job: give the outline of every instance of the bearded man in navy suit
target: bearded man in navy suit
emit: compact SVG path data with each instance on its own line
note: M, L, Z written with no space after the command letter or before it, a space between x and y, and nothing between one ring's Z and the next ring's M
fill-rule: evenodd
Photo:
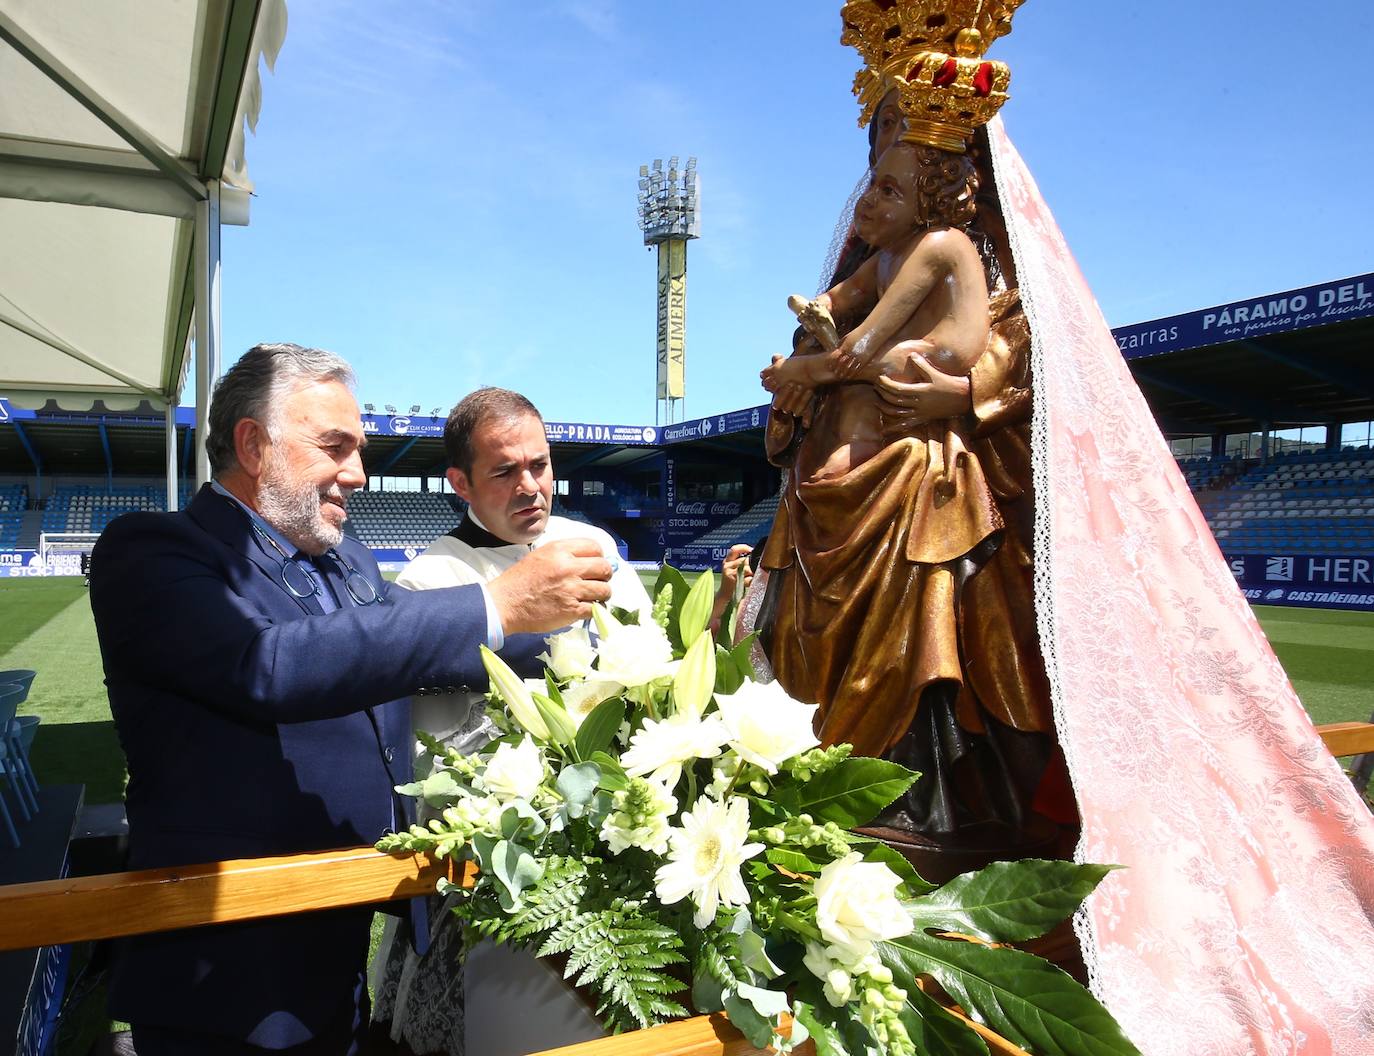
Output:
M515 657L544 647L540 635L589 616L591 603L608 599L611 567L592 540L574 540L540 549L490 583L415 593L385 584L368 549L342 534L348 496L365 483L361 452L366 441L347 363L330 353L285 344L256 346L225 374L215 389L207 441L213 476L182 514L126 514L107 527L92 554L91 595L113 716L128 760L129 868L141 869L368 844L407 821L409 806L392 789L410 778L410 694L487 684L477 648L481 642ZM364 973L373 910L365 907L155 934L121 942L110 990L110 1014L130 1022L138 1056L287 1053L299 1056L339 1056L360 1051L368 1017Z

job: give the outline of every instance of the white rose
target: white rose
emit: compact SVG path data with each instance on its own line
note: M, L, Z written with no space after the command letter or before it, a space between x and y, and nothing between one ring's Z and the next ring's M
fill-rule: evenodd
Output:
M517 747L505 742L499 745L481 775L485 788L504 801L516 799L529 800L540 786L544 776L544 768L542 756L538 747L527 734Z
M779 764L819 744L813 726L817 706L803 704L789 697L778 682L762 683L746 682L733 694L716 694L720 714L731 730L732 738L729 744L741 757L771 774L777 773Z
M549 651L539 656L560 681L577 678L586 678L591 672L591 666L596 654L585 626L578 625L564 632L544 639Z
M617 695L621 687L618 683L594 680L571 683L561 694L563 704L575 726L579 727L591 712L603 701Z
M814 891L817 900L816 919L820 932L827 942L860 954L876 942L904 936L914 931L914 921L894 894L901 880L882 862L864 862L860 852L852 852L844 858L825 866L816 881Z
M595 674L598 679L615 682L628 688L643 686L659 678L672 677L676 667L673 660L671 644L663 630L656 624L637 625L631 624L622 625L611 620L607 625L608 634L599 641L597 649L599 660Z

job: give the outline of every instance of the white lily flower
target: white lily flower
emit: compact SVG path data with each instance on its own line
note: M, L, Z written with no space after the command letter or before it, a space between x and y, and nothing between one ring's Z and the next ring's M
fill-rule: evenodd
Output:
M730 746L743 758L771 774L776 774L781 763L819 744L814 732L814 722L817 706L804 704L791 698L777 682L763 683L745 682L734 694L716 694L717 704L721 715L731 730Z
M673 904L690 895L696 907L693 920L696 927L703 928L713 922L720 905L739 906L748 904L750 897L740 871L742 864L765 849L762 843L747 843L749 828L748 804L742 797L733 797L726 803L702 797L692 810L681 815L682 827L672 829L670 837L669 861L655 872L655 889L661 903Z
M564 706L574 725L579 728L588 715L603 701L617 695L622 687L618 683L598 680L588 680L573 683L563 689L561 695Z
M533 701L530 689L500 657L484 645L479 645L479 651L493 688L506 704L512 716L521 727L541 740L550 740L550 734Z

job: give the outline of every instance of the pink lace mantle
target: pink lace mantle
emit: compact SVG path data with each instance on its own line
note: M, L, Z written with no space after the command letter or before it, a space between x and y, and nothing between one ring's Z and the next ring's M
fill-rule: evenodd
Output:
M1077 920L1096 992L1147 1056L1225 1056L1285 1054L1351 1056L1374 1053L1374 822L1319 739L1239 590L1124 363L1095 300L1026 168L997 120L990 129L996 174L1033 336L1037 614L1059 725L1084 824L1079 859L1123 864L1088 902Z

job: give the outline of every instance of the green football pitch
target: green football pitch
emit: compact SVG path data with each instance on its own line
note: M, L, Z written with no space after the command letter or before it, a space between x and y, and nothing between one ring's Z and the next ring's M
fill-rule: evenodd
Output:
M86 591L79 578L0 579L0 669L32 669L38 672L29 700L20 710L43 717L31 754L40 782L86 784L88 802L109 802L120 798L124 779L123 761L105 697L100 658ZM1368 719L1374 708L1374 613L1258 606L1256 613L1315 723Z

